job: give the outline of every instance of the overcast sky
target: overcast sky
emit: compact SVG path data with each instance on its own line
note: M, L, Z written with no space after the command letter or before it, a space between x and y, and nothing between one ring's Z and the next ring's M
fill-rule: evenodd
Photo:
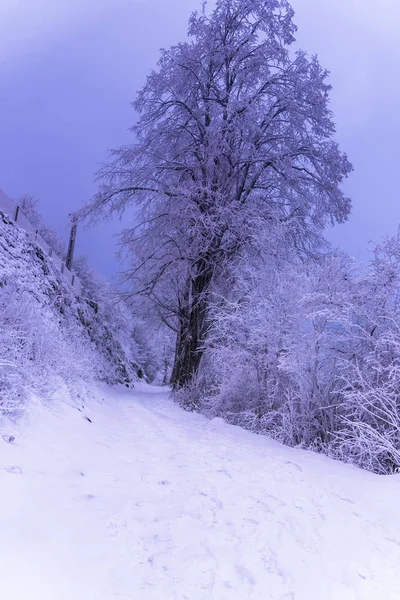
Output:
M47 222L67 233L68 213L90 197L94 190L94 174L100 162L106 158L107 150L129 141L131 137L127 130L135 122L130 103L150 70L156 64L159 48L168 46L185 38L189 13L200 5L199 0L0 0L0 187L12 198L28 192L40 198L42 212ZM400 0L293 0L298 30L298 45L310 52L318 54L323 65L331 71L332 102L341 148L347 152L356 169L345 186L353 202L353 213L348 224L336 227L327 234L332 241L357 258L366 259L368 242L395 233L400 219L398 184L400 169L400 42ZM117 270L112 232L118 230L119 223L80 232L78 250L88 255L92 266L107 276Z

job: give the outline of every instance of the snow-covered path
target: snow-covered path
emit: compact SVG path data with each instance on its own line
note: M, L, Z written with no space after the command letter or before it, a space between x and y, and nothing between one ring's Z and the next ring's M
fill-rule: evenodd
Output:
M15 600L400 600L400 478L376 476L310 453L291 449L220 422L184 412L172 404L162 389L139 386L136 391L104 390L100 399L81 412L69 406L35 407L28 425L20 426L14 443L0 442L0 598Z

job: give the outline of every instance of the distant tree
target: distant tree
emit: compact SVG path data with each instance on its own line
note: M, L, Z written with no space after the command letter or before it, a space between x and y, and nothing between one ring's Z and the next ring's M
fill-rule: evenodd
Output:
M60 257L64 258L66 253L66 246L65 242L55 230L44 223L43 218L39 210L39 200L30 194L25 194L18 198L17 202L21 210L34 228L56 253Z
M191 15L188 40L162 52L157 71L151 73L133 105L140 116L134 128L135 143L113 151L111 162L100 171L101 188L85 212L122 211L130 204L136 205L137 225L125 232L123 239L131 261L126 277L134 281L134 290L150 299L159 312L160 318L176 332L177 339L172 379L175 388L189 383L198 370L209 325L210 298L214 287L236 260L249 254L263 256L269 252L269 236L276 226L285 229L286 241L300 253L314 251L321 242L321 231L327 222L343 222L349 214L350 203L339 187L351 169L350 164L333 139L335 129L328 103L329 85L316 57L308 58L304 52L290 52L296 28L292 21L293 12L286 0L217 0L215 9L209 14L204 3L202 12Z

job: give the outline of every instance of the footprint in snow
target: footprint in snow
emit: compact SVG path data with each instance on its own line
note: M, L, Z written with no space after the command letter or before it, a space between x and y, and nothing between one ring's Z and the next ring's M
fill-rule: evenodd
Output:
M296 470L300 472L303 472L303 470L301 466L294 462L290 460L286 460L285 463L286 465L290 465Z
M332 492L331 491L331 495L337 498L346 503L351 504L355 504L355 503L352 499L345 497L344 497L339 494Z
M242 565L236 565L235 568L240 580L244 583L247 583L251 585L251 586L255 585L255 580L252 573L245 567Z
M9 466L11 467L6 467L5 469L8 473L15 474L22 474L22 468L19 466Z
M233 479L231 474L225 469L227 468L222 468L217 470L217 473L220 473L226 476L227 478L232 479Z

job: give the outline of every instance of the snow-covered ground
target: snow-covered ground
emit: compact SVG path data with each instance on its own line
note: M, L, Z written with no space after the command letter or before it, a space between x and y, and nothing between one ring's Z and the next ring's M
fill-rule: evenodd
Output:
M58 403L46 408L37 404L15 432L15 442L0 441L0 599L14 600L400 600L400 478L376 476L311 453L290 449L222 422L183 412L168 399L165 390L142 386L133 391L106 390L83 411Z

